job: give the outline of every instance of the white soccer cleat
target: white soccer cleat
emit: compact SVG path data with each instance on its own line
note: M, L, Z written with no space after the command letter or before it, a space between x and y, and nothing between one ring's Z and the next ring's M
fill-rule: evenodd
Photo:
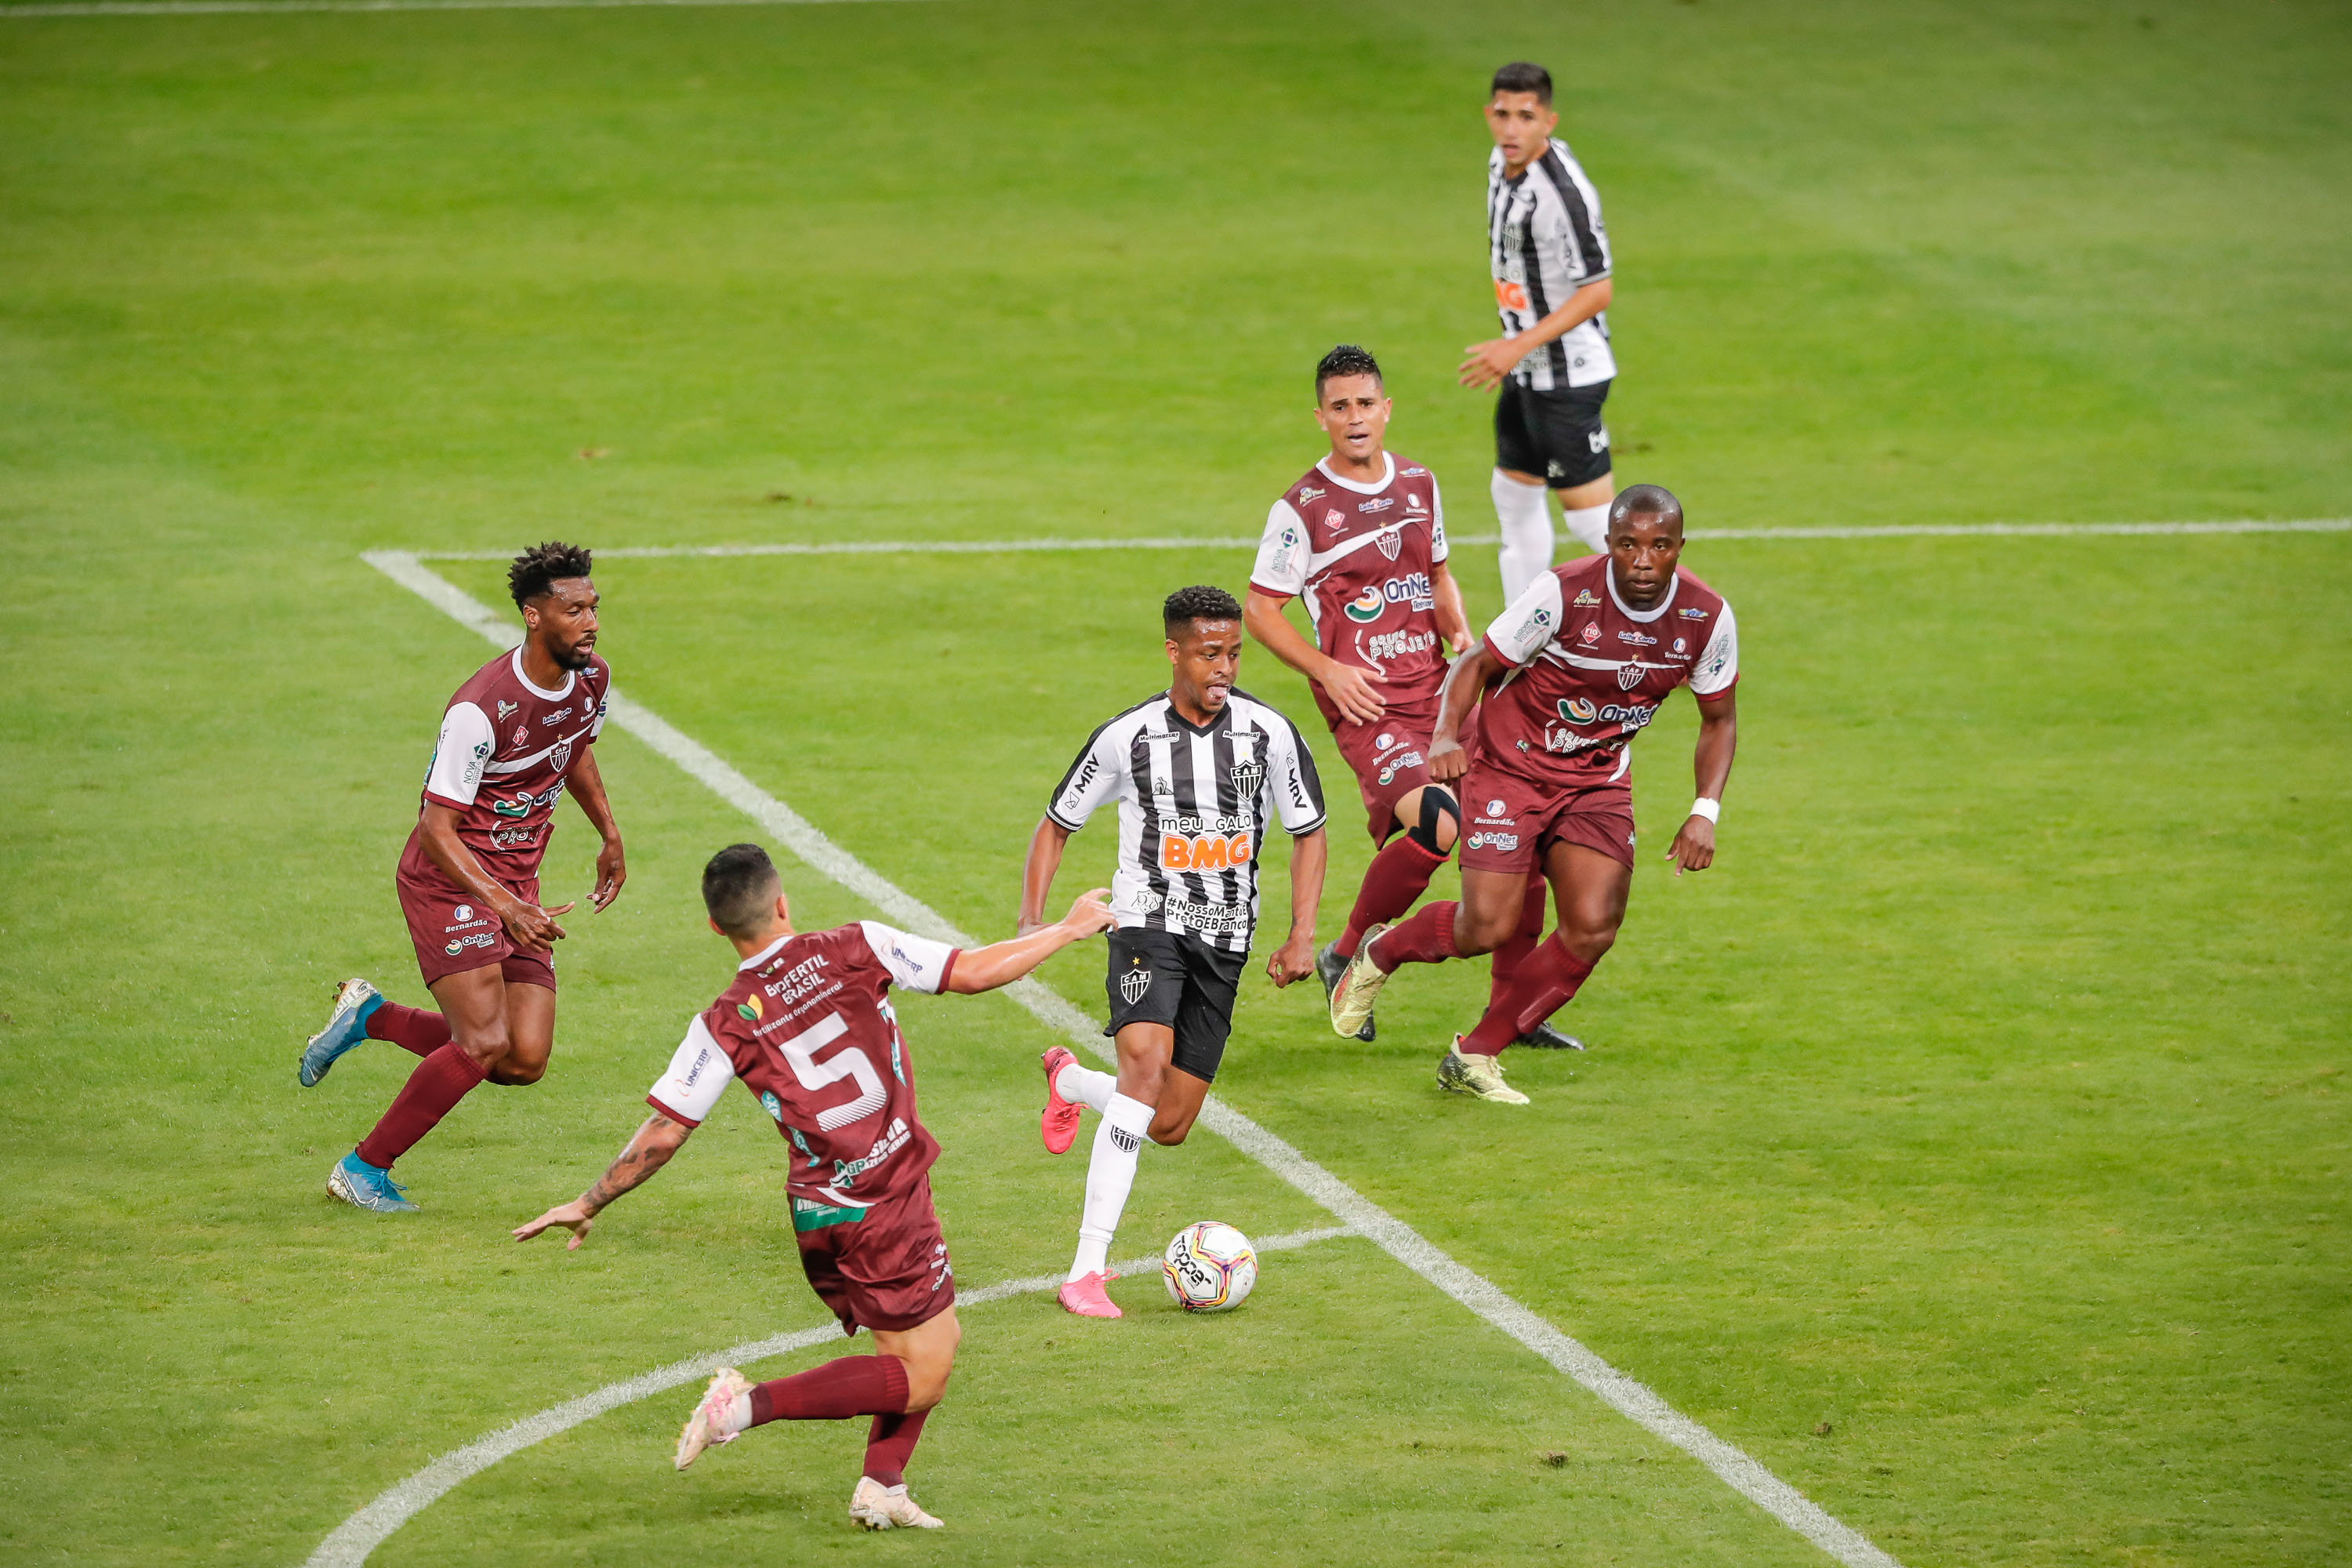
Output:
M1378 938L1391 928L1383 922L1365 933L1355 955L1329 994L1330 1023L1335 1034L1344 1037L1356 1037L1372 1014L1378 994L1389 976L1371 963L1370 949Z
M1502 1069L1496 1057L1463 1052L1460 1048L1462 1037L1457 1035L1438 1066L1437 1081L1442 1089L1499 1103L1523 1105L1530 1103L1528 1097L1505 1083Z
M675 1457L676 1468L683 1471L707 1448L732 1441L740 1433L726 1429L735 1402L753 1386L736 1368L720 1368L709 1383L705 1394L681 1431Z
M861 1478L854 1492L849 1510L851 1520L866 1530L879 1531L896 1528L938 1529L944 1523L912 1500L904 1483L887 1488L870 1478Z

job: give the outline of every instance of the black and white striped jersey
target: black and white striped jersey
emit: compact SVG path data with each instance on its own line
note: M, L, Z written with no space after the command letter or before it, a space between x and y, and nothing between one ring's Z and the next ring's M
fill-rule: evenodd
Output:
M1514 180L1507 178L1501 149L1490 154L1488 193L1490 264L1504 334L1510 338L1527 331L1583 286L1610 276L1612 263L1597 192L1562 140L1552 138L1546 152ZM1513 377L1534 391L1559 390L1607 381L1616 374L1604 310L1521 359Z
M1060 826L1075 832L1104 802L1118 800L1120 837L1110 904L1118 926L1183 932L1223 951L1247 952L1256 920L1258 852L1270 822L1276 818L1296 838L1323 826L1327 812L1312 755L1294 725L1279 712L1235 689L1211 724L1197 729L1179 715L1165 691L1111 719L1093 732L1057 786L1046 812Z

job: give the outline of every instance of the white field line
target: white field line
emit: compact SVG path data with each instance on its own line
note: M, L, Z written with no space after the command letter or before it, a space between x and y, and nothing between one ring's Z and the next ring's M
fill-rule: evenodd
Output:
M1798 526L1730 530L1690 529L1688 538L1714 542L1904 538L1990 538L2331 532L2352 531L2352 518L2314 520L2088 523L1992 523L1971 525ZM1134 537L1130 538L1041 538L992 541L858 541L604 548L594 552L601 559L892 554L980 554L1059 552L1256 549L1258 536ZM400 552L412 560L486 561L512 559L514 551L426 551ZM1498 545L1499 534L1452 534L1450 542L1466 545Z
M864 3L869 0L54 0L50 3L0 5L0 17L142 16L227 14L470 11L474 10L743 6Z
M383 1492L331 1533L307 1561L306 1568L358 1568L373 1550L407 1521L467 1479L508 1457L619 1407L668 1389L698 1382L725 1365L741 1366L842 1339L837 1321L784 1333L679 1360L532 1415L434 1461ZM1021 1295L1050 1291L1063 1283L1060 1274L1007 1280L970 1291L959 1290L956 1307L965 1309ZM1353 1234L1345 1226L1283 1234L1253 1243L1259 1252L1286 1250ZM1113 1265L1117 1272L1140 1274L1154 1271L1161 1260L1158 1256Z
M1198 1121L1253 1157L1410 1269L1653 1434L1690 1454L1737 1491L1849 1568L1900 1568L1894 1559L1776 1477L1754 1458L1668 1405L1661 1397L1459 1263L1273 1133L1213 1095L1205 1100ZM792 809L645 707L612 689L608 717L761 825L801 859L908 929L960 947L974 945L970 937L837 846ZM370 564L502 648L520 640L512 626L403 552L372 552L363 557ZM1033 978L1005 988L1025 1010L1102 1059L1115 1060L1094 1019Z

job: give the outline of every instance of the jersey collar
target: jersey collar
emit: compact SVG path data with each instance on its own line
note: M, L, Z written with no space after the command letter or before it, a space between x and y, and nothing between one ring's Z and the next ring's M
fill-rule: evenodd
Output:
M1234 693L1229 690L1227 701L1206 726L1195 726L1186 720L1174 705L1171 692L1163 692L1161 700L1166 712L1172 725L1192 735L1203 736L1213 734L1231 719Z
M1619 594L1614 579L1613 558L1604 571L1610 595L1619 612L1637 623L1652 623L1662 617L1672 605L1679 588L1680 574L1677 568L1670 584L1668 592L1655 607L1648 611L1638 611L1630 606Z
M739 965L739 973L749 972L766 963L777 953L782 946L793 939L792 933L778 939L758 953L742 961Z
M544 700L560 700L571 695L577 679L576 671L566 670L564 683L561 689L553 690L543 689L532 682L525 673L521 657L521 647L519 644L510 653L510 666L516 678L527 690Z
M1366 496L1377 495L1393 483L1397 469L1393 455L1384 450L1383 458L1386 466L1383 477L1377 485L1369 485L1349 480L1331 472L1328 466L1328 458L1318 459L1316 469L1333 483L1351 492Z

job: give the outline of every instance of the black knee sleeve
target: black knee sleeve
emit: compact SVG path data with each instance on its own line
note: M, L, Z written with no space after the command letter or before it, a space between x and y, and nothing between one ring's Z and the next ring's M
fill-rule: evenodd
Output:
M1450 853L1450 847L1441 848L1436 829L1442 818L1453 821L1455 837L1459 836L1460 818L1458 806L1453 796L1443 786L1432 784L1423 787L1422 792L1419 825L1407 830L1407 837L1432 855L1443 858Z

